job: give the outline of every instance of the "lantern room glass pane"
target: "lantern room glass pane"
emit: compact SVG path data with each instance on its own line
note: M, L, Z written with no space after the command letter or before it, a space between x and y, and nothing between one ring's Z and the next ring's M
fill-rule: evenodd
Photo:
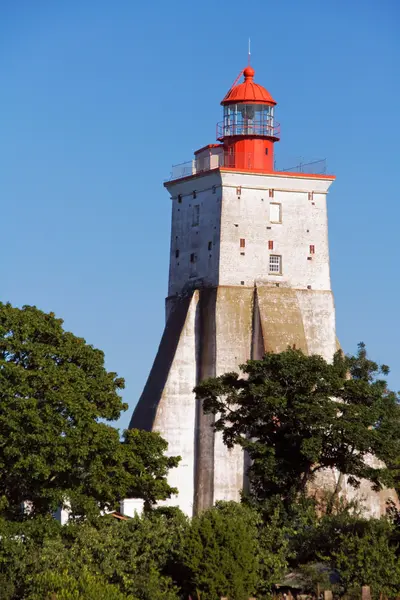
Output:
M274 136L273 107L263 104L239 103L241 104L235 104L224 106L224 136L235 135L249 135Z

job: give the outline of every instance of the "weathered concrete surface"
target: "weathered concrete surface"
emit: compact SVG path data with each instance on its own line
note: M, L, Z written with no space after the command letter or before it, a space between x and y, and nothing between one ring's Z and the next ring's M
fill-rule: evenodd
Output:
M337 349L336 343L335 322L335 309L333 295L330 290L311 290L297 289L296 294L302 317L305 335L309 354L318 354L324 357L326 361L331 361Z
M197 291L176 304L168 319L155 361L144 390L132 417L130 427L159 431L168 443L168 455L178 455L182 457L179 468L170 470L169 483L179 489L179 495L171 499L167 504L180 506L186 514L191 515L193 511L195 456L195 433L196 411L193 390L197 381L196 364L197 360L195 338L196 321L199 292Z
M296 291L289 288L279 288L275 287L259 286L257 289L257 298L259 309L265 352L281 352L292 346L302 350L307 353L307 343L302 316L297 296Z
M130 426L149 431L153 430L156 422L157 413L160 409L160 400L165 394L168 381L170 377L173 364L176 360L176 356L187 319L188 315L188 311L192 301L192 293L174 305L166 324L156 357L145 387L137 405L131 420ZM195 353L193 353L192 359L195 360Z
M337 348L334 324L334 306L331 292L258 285L254 287L222 286L197 290L173 303L157 356L147 384L133 416L130 426L159 431L168 442L170 455L182 455L181 465L171 471L169 482L179 489L179 495L167 503L179 505L188 515L203 510L218 500L239 500L245 481L245 457L239 446L230 450L223 444L222 433L213 433L214 416L204 414L192 390L200 380L234 370L252 357L260 358L265 351L281 352L291 345L308 353L318 353L330 361ZM378 494L372 491L370 484L364 480L358 490L352 488L345 477L340 495L349 500L357 497L364 506L367 514L378 516L384 513L386 499L396 497L394 492L386 490ZM319 473L310 491L334 490L339 475L333 469Z
M348 483L348 476L342 476L342 480L339 489L339 498L348 501L346 502L356 501L363 513L367 516L377 518L385 515L388 501L390 500L398 506L398 497L394 490L385 488L379 492L374 491L370 482L362 479L359 488L355 488ZM310 494L323 502L326 500L326 493L334 491L339 481L340 473L335 469L326 469L318 473L316 478L309 486L308 490ZM378 467L383 465L375 458L370 456L368 461L370 465Z
M214 415L204 414L201 401L196 400L196 427L195 436L196 451L194 505L194 512L197 513L212 505L214 501L214 475L215 454L214 450L215 438L213 429ZM201 290L198 308L198 316L196 336L197 346L197 362L198 366L197 381L201 381L205 379L216 375L216 314L217 288Z
M254 288L232 287L219 287L217 293L216 316L216 374L219 375L229 371L238 371L238 365L247 361L251 357L252 337L253 308ZM229 450L223 442L222 433L218 432L215 434L214 487L214 500L240 500L240 493L243 488L244 470L244 458L243 451L238 447Z
M252 288L222 288L206 288L181 299L172 305L160 347L144 391L134 412L130 426L159 431L169 444L168 454L182 456L181 464L170 472L169 483L179 489L179 495L167 503L179 505L188 515L208 507L218 500L239 500L244 478L244 458L241 448L227 449L220 434L214 434L213 428L214 416L204 414L192 390L198 381L233 370L250 357L252 341L253 300L254 292Z

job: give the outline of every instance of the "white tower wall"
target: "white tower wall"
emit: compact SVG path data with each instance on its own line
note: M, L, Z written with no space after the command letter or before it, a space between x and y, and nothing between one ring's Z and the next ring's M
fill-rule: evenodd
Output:
M221 202L221 179L218 173L210 172L207 175L187 180L171 189L172 203L172 211L168 297L174 296L201 280L207 285L218 285L219 253Z
M308 353L319 353L330 361L336 349L334 304L330 286L326 204L326 194L333 178L306 176L259 175L219 169L166 184L172 198L172 216L169 291L166 327L152 371L132 419L131 426L159 431L169 444L168 453L182 457L180 465L169 474L170 484L179 489L179 494L167 503L178 505L189 515L211 505L218 499L238 500L245 481L244 455L240 448L227 449L220 434L214 434L212 415L204 415L193 392L195 385L204 378L233 370L250 358L260 358L265 351L282 351L292 344ZM282 274L269 273L269 254L279 255L282 259ZM271 221L271 203L280 204L281 223ZM314 246L315 253L310 255L310 245ZM273 241L273 250L267 244Z
M222 176L223 193L221 227L221 254L219 270L219 285L240 285L243 280L245 285L253 285L254 281L267 281L302 289L310 285L312 289L331 290L329 261L326 195L332 180L309 177L280 176L273 174L262 175L224 172ZM268 263L270 254L282 255L282 274L274 276L269 274ZM281 224L271 221L272 209L278 209L281 214ZM245 247L240 249L240 239L245 239ZM268 246L269 241L273 242L273 249L269 251ZM314 246L315 254L310 254L310 245Z

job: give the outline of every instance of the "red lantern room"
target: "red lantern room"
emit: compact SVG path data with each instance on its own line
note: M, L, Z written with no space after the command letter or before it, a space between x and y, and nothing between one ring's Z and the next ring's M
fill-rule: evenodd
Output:
M274 164L273 151L274 142L279 141L280 129L279 124L274 124L274 109L276 102L265 88L254 82L254 69L248 65L240 74L238 78L244 73L244 81L236 85L236 81L220 104L224 107L224 121L217 124L217 139L224 145L224 166L242 170L259 170L272 173Z

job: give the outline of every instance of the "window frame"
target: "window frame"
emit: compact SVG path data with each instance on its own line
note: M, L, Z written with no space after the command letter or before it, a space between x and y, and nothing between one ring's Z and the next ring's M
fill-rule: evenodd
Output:
M278 224L282 224L282 203L278 202L270 202L269 205L270 205L269 216L269 222L271 223ZM272 220L271 215L271 205L278 206L279 208L279 220L278 221Z
M282 275L282 255L274 254L270 254L269 257L269 275ZM277 258L280 260L278 261L279 267L279 271L271 270L271 259L273 258Z

